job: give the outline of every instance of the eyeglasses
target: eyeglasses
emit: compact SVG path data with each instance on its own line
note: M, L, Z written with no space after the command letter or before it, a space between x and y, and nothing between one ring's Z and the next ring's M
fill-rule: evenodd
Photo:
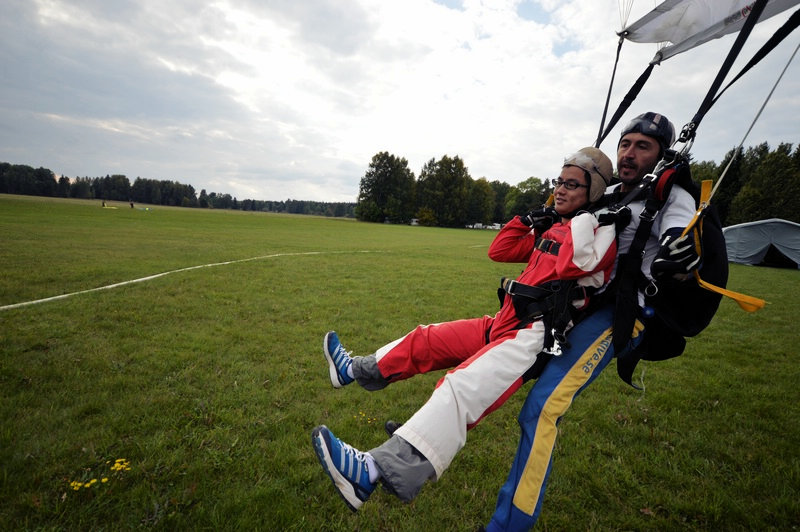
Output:
M552 185L553 185L554 189L563 186L568 190L575 190L582 187L587 189L589 185L581 184L575 181L565 181L560 178L555 178L550 180Z

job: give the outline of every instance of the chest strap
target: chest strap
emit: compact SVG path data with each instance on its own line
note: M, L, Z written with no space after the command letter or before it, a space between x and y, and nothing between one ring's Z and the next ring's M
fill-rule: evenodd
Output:
M537 237L535 244L535 248L549 254L558 255L561 244L553 240Z

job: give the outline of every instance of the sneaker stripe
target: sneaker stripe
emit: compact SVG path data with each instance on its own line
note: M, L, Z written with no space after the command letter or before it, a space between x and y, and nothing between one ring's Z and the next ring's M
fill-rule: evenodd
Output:
M345 477L349 480L351 479L351 465L348 459L348 457L344 447L339 448L340 453L339 462L342 466L342 471Z
M357 481L361 479L364 464L360 459L357 464L357 469L356 474L354 478L358 480ZM360 488L360 482L358 482L359 486Z
M350 357L340 344L335 352L334 359L337 367L340 371L345 372L347 366L346 359Z

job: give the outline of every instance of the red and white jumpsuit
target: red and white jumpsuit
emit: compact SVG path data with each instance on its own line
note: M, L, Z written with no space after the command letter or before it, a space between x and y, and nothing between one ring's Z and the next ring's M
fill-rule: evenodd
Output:
M533 365L543 348L545 330L541 320L524 324L516 317L510 296L506 295L503 305L496 315L417 327L407 335L377 350L374 357L383 380L392 382L430 371L452 368L440 381L428 401L394 434L412 445L433 467L435 478L439 478L466 441L466 432L503 403L522 385L525 372ZM592 214L582 213L566 223L557 223L540 236L560 244L557 256L536 248L537 235L516 217L501 230L489 247L489 258L499 262L527 262L527 266L516 280L527 285L540 285L548 281L577 279L582 286L599 287L608 281L616 253L614 226L600 226ZM400 498L409 500L413 498L427 479L406 470L402 460L395 460L395 447L380 448L370 450L385 480Z

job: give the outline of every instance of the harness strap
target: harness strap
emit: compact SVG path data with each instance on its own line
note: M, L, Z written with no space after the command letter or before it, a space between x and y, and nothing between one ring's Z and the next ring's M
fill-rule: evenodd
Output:
M576 300L585 300L595 292L593 288L578 285L576 280L555 280L536 286L527 285L511 279L502 278L499 293L504 293L510 295L517 318L524 323L543 320L545 328L544 351L560 348L554 348L556 341L559 346L568 347L566 332L579 316L572 302Z
M553 240L537 237L535 244L535 248L546 253L554 255L558 255L561 244Z
M617 281L615 302L613 346L619 357L627 345L632 335L639 312L639 298L638 293L641 282L641 270L644 254L645 245L649 238L654 220L664 202L657 200L651 192L645 201L645 205L639 216L640 220L628 252L619 256L617 270L615 277Z
M517 295L535 300L542 300L555 294L561 291L566 287L566 294L573 300L585 299L590 297L594 292L593 288L579 285L571 281L552 281L536 286L524 284L513 279L504 278L501 279L501 288L508 294L512 296Z

